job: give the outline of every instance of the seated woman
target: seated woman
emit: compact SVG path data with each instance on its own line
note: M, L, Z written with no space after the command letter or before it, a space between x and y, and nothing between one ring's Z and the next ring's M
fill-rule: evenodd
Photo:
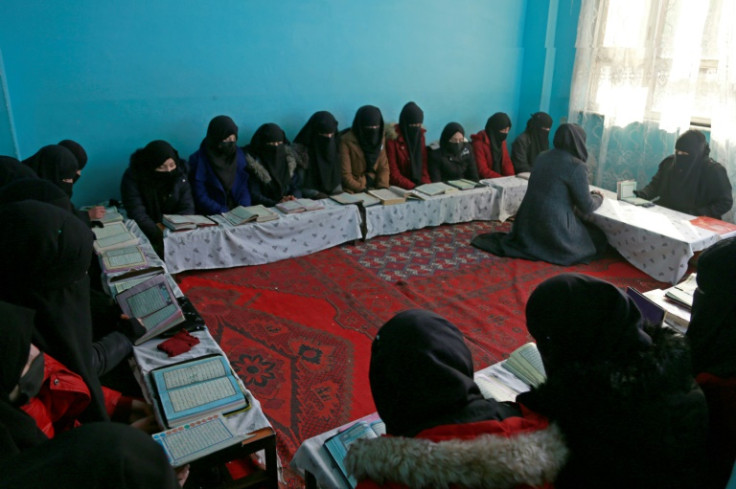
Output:
M479 177L471 145L466 139L464 129L459 123L451 122L444 127L438 144L433 142L428 149L428 168L432 182L446 182L450 180L463 179L478 181Z
M0 284L0 300L34 310L36 315L33 342L41 349L58 360L83 379L89 390L91 399L81 416L86 421L107 420L108 416L100 384L99 376L109 371L132 352L132 344L129 337L117 331L111 332L94 343L90 301L89 277L87 272L93 252L93 236L91 231L77 218L66 210L44 202L25 200L0 205L0 225L14 232L0 234L0 274L4 279Z
M527 123L525 130L515 139L512 145L511 159L513 164L515 173L530 172L538 154L549 149L549 135L553 120L550 115L544 112L537 112L531 116Z
M339 157L339 142L338 125L337 121L331 113L326 111L319 111L312 115L307 123L298 134L291 146L298 155L298 161L301 161L300 178L302 185L302 196L309 198L325 198L330 195L342 193L341 174L341 167Z
M697 262L697 288L694 295L691 319L686 335L691 347L693 372L705 395L709 408L710 427L708 445L710 480L701 487L724 488L736 460L736 368L736 305L733 300L736 293L736 238L728 238L713 245L702 252Z
M701 487L703 462L707 429L707 408L703 394L690 374L690 357L685 338L670 329L646 323L635 303L622 291L608 282L578 274L560 274L543 282L530 295L526 308L527 328L536 341L547 375L546 381L538 387L517 397L517 402L559 424L570 451L570 456L555 482L555 488L690 488Z
M471 355L458 328L442 317L426 310L409 310L396 315L379 330L372 344L369 376L372 395L379 415L385 424L388 437L358 440L350 448L345 462L348 469L359 480L358 489L407 486L411 488L444 487L512 487L523 484L541 486L553 480L565 460L567 449L556 427L549 426L545 419L523 410L516 405L483 398L473 379L474 369Z
M389 167L384 144L384 121L380 111L377 107L366 105L357 110L351 129L343 133L340 142L340 153L343 190L352 193L362 192L368 189L383 188L389 188Z
M0 188L16 180L30 178L38 178L37 174L27 165L23 164L13 157L0 155Z
M251 197L253 204L260 204L270 207L282 202L302 197L299 178L297 156L287 140L284 132L277 124L267 123L259 127L254 134L249 145L245 146L243 150L246 156L247 168L250 175L249 182Z
M222 115L214 118L210 121L206 135L197 151L191 155L188 161L189 171L189 179L197 212L206 215L212 215L226 212L240 205L245 206L251 205L251 200L245 156L241 149L236 145L238 128L230 117Z
M31 342L34 325L34 311L0 301L0 314L3 318L0 327L3 340L0 344L0 441L0 485L4 488L53 487L65 488L106 487L175 488L176 478L161 448L143 431L117 423L91 423L80 427L77 417L89 400L89 392L83 381L51 357L40 352ZM107 390L106 400L111 412L132 400L123 401L119 393ZM180 482L184 483L187 474L182 472ZM127 414L121 421L130 421Z
M506 141L511 125L511 121L507 114L499 112L494 114L488 119L484 130L472 135L471 140L480 179L496 178L515 174L513 165L508 153Z
M163 214L189 215L196 213L190 187L184 169L185 165L174 148L167 142L157 139L131 155L129 168L124 173L121 183L121 196L128 218L135 220L160 255L163 251Z
M422 126L424 115L422 109L413 102L409 102L402 109L399 119L399 124L390 124L386 131L386 150L389 166L389 184L406 189L412 189L416 186L430 182L427 164L427 155L425 138L424 134L426 131Z
M731 209L733 202L731 185L725 167L709 157L710 149L702 132L695 130L688 130L677 139L675 146L675 154L667 157L659 165L658 170L648 185L643 189L635 192L638 197L654 201L661 206L696 216L708 216L718 219Z
M84 148L78 142L68 139L64 139L57 144L66 148L74 155L77 162L77 171L75 176L73 179L73 185L81 178L81 174L87 163L88 157ZM105 208L99 205L88 208L86 218L93 221L102 219L105 215Z
M557 130L553 141L555 149L545 152L539 156L532 171L527 190L509 234L493 233L476 236L471 242L474 246L497 255L543 261L564 266L590 261L603 252L607 245L605 235L597 228L580 217L591 213L601 205L604 196L598 192L589 190L586 162L585 132L581 127L573 124L563 124Z

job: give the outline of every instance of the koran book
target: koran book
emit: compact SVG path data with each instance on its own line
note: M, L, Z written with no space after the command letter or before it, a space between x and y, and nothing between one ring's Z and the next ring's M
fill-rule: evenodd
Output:
M124 271L128 271L132 269L146 267L148 263L148 261L140 246L136 245L104 251L100 253L100 260L103 271L107 274Z
M546 379L546 374L541 356L535 343L530 342L523 345L512 352L507 360L502 363L502 366L528 385L535 387L543 383Z
M665 290L665 298L672 301L681 306L691 310L693 303L695 291L697 288L697 277L696 273L691 273L685 280Z
M690 220L690 223L698 227L712 231L720 235L722 238L726 238L736 236L736 224L720 220L706 216L700 216Z
M95 236L94 249L99 253L109 250L126 247L139 244L140 240L127 228L123 222L115 222L103 225L103 227L93 227L92 230Z
M665 312L664 324L684 334L688 329L691 316L690 310L685 307L665 298L665 290L659 289L653 289L643 293L643 295L660 306Z
M389 189L383 188L381 189L377 189L369 190L368 193L369 194L380 200L382 205L392 205L402 203L406 201L406 196L400 195Z
M164 214L162 218L162 224L172 231L182 231L195 229L200 227L217 226L216 222L205 216L197 215L186 215Z
M163 425L169 428L182 425L210 415L220 413L224 414L249 408L249 402L227 360L223 355L213 354L154 369L149 373L157 408L162 418Z
M642 198L636 197L635 192L638 183L634 180L617 181L617 199L634 205L646 207L655 205L650 201Z
M377 438L386 433L385 423L382 420L378 419L372 422L366 421L358 421L348 428L327 439L324 443L325 448L339 469L347 483L353 488L357 486L357 480L348 473L344 463L344 459L350 446L358 439Z
M179 467L205 456L241 442L247 439L253 435L239 433L230 426L226 417L217 413L165 431L151 435L154 440L162 446L170 463L174 467Z
M396 186L390 186L389 189L394 193L402 197L406 200L427 200L430 196L426 194L420 192L414 189L406 189Z
M252 206L238 206L228 212L222 214L222 215L228 223L235 226L251 222L266 222L277 219L279 218L278 214L261 205L254 205Z
M345 192L329 196L334 201L344 205L353 204L360 204L366 207L382 203L381 201L375 197L364 192L352 194Z
M426 195L433 196L452 193L457 192L459 188L447 184L443 182L434 182L436 183L423 184L415 187L414 191L415 190L422 193Z
M451 180L446 183L449 185L457 188L460 190L467 190L472 189L478 187L483 187L484 185L474 181L467 179L458 179L456 180Z
M158 274L121 292L116 296L116 300L120 306L123 313L129 317L139 319L146 332L134 342L136 346L185 321L183 313L165 275Z
M277 203L275 207L281 211L287 214L297 213L310 211L323 209L325 205L317 200L302 198Z

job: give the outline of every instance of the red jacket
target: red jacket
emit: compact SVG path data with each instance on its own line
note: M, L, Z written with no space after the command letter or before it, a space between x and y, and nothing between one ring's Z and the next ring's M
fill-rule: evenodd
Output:
M513 417L500 421L490 421L440 426L425 430L413 438L385 436L379 438L358 440L351 445L345 463L359 481L357 489L400 489L426 487L486 487L509 486L511 480L518 488L526 487L553 488L552 481L567 458L567 449L559 429L545 418L523 408L523 417ZM376 480L386 480L386 484L378 484ZM387 459L401 463L386 463Z
M415 185L410 178L411 176L411 163L405 139L400 130L398 124L389 124L386 133L386 151L389 164L389 179L390 185L394 185L406 189L413 189ZM427 153L424 134L426 130L422 129L421 139L422 167L422 175L421 180L422 184L431 182L429 175L427 161Z
M505 176L515 175L513 164L508 152L506 141L502 141L502 153L501 172L500 174L492 170L494 163L491 151L490 140L486 132L483 130L471 136L474 154L478 168L478 172L481 179L494 178Z
M67 368L48 354L44 354L44 382L39 393L21 408L35 420L37 425L49 438L53 438L56 434L79 426L78 416L84 411L90 401L89 389L81 377ZM103 392L107 411L111 416L124 397L119 392L103 387Z

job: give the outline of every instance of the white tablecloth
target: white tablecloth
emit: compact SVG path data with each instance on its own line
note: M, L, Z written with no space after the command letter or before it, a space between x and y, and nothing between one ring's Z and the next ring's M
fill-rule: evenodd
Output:
M426 200L413 200L398 204L390 205L376 205L368 207L365 212L366 226L366 239L381 235L390 235L431 226L437 226L442 224L466 222L476 220L493 220L497 218L493 213L497 192L489 187L484 187L455 192L450 194L430 197Z
M527 189L528 180L514 176L480 180L482 183L496 189L499 197L495 200L495 207L493 210L494 218L502 222L513 216L517 213Z
M354 205L342 205L324 199L325 209L293 214L284 214L272 209L280 215L279 219L262 223L249 223L234 227L220 219L221 225L174 233L166 232L164 238L165 260L170 273L175 274L186 270L201 269L226 268L247 265L257 265L310 254L362 237L360 225L361 221L358 207Z

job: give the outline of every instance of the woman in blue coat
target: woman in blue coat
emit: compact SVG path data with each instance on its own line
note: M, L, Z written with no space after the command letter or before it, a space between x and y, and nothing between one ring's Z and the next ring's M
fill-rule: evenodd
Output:
M583 128L574 124L562 124L556 132L554 139L554 149L539 155L532 170L527 190L510 233L493 233L476 236L471 242L474 246L497 255L543 261L564 266L590 261L606 249L606 238L602 231L580 217L591 213L602 204L603 197L600 192L589 190L587 169L585 163L587 159L586 136Z
M195 206L198 212L205 215L210 215L224 213L240 205L245 206L251 205L245 156L241 149L237 147L237 139L238 127L229 116L220 115L210 121L206 136L202 142L198 151L191 155L189 159L189 174Z

